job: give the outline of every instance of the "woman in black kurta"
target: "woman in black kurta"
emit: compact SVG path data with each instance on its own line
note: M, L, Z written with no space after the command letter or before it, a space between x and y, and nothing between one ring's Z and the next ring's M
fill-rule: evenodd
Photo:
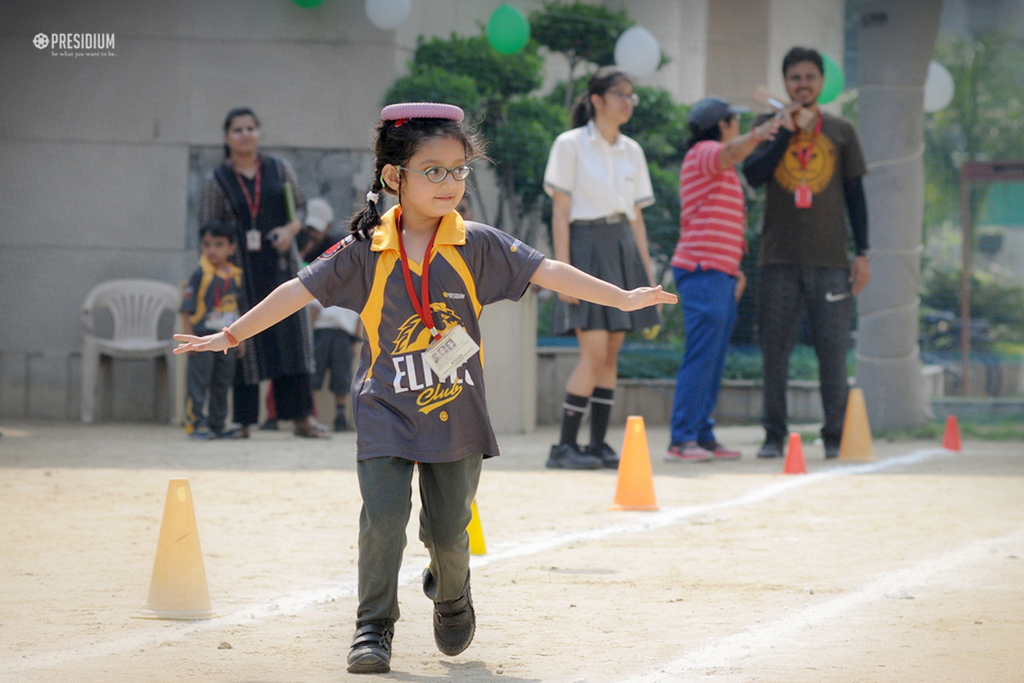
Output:
M235 223L238 260L243 272L244 309L251 308L282 283L294 277L300 266L294 238L302 228L305 200L293 170L284 160L258 153L260 124L251 109L236 109L229 112L224 125L225 162L207 176L202 198L201 225L212 219ZM234 395L234 417L243 427L243 434L258 420L258 382L265 379L272 380L277 414L280 419L293 419L297 436L326 437L327 433L312 419L312 399L310 376L314 369L310 326L306 311L301 311L248 341L236 372ZM290 185L294 200L295 215L289 217L285 185Z

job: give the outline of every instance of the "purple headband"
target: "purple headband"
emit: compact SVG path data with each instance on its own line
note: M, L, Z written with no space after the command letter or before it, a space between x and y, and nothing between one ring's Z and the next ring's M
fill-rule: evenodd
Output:
M395 127L399 127L412 118L422 118L445 119L460 122L464 119L464 112L460 107L450 104L423 102L413 102L388 105L381 110L381 120L386 121L395 121Z

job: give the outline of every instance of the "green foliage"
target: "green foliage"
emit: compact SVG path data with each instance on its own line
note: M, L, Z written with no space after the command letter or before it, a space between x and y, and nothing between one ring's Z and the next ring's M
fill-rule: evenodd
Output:
M474 79L465 75L452 73L440 67L429 65L423 65L396 81L386 92L384 104L421 101L436 102L445 102L462 107L470 115L478 115L484 108L484 95L480 92Z
M942 35L936 43L935 59L948 69L955 83L954 99L945 110L925 116L926 228L959 218L959 171L962 161L973 161L1018 159L1024 146L1024 102L1021 79L1021 52L1005 33L987 32L970 39ZM988 186L979 184L972 187L970 194L972 226L976 223Z
M536 97L525 97L509 102L507 109L508 120L505 125L496 128L492 135L490 151L493 158L500 159L501 174L509 179L513 191L521 198L523 212L531 211L545 194L543 190L543 176L551 143L556 136L567 127L567 114L563 108Z
M568 5L557 0L544 4L544 10L530 13L531 32L535 40L552 51L565 54L571 63L586 61L602 66L614 63L614 49L616 41L623 31L633 25L625 10L614 12L603 6L577 1Z
M490 107L501 109L501 104L518 95L525 95L540 87L543 77L543 59L538 53L538 45L534 42L528 43L524 49L512 55L503 55L494 50L484 36L462 37L453 34L449 39L434 38L428 41L419 43L414 56L414 69L429 66L437 67L454 74L461 74L474 80L478 89L487 100ZM492 114L501 112L486 112Z
M603 6L577 1L567 5L555 0L545 4L543 10L531 13L530 18L532 34L536 41L550 50L565 55L569 65L568 79L563 83L559 94L566 109L570 107L577 92L585 92L586 83L581 89L574 73L581 63L587 62L600 66L614 64L614 48L617 40L623 31L633 25L625 10L613 12Z
M690 107L676 104L668 91L658 88L640 86L635 89L640 98L640 103L635 107L632 117L622 128L622 132L636 140L643 148L648 161L660 165L676 165L676 171L682 162L683 152L688 134L687 119Z
M971 318L988 321L993 342L1018 343L1024 342L1024 289L1015 284L1006 282L988 273L977 271L971 277ZM947 311L959 314L960 304L960 271L953 269L933 269L924 279L922 284L921 301L924 313L931 311Z

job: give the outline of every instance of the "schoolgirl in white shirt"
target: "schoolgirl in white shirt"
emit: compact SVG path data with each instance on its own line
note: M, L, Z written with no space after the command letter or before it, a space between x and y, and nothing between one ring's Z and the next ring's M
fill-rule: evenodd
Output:
M576 101L572 115L574 128L561 134L553 143L544 177L544 188L553 200L552 229L555 257L599 278L626 288L650 285L652 274L646 229L641 209L655 202L645 154L639 144L619 131L629 120L639 100L629 75L615 66L601 67L590 80L587 92ZM560 442L552 447L547 464L548 468L589 469L618 467L619 457L605 441L617 377L617 357L627 331L654 327L660 319L655 307L625 312L558 294L552 333L556 334L576 333L581 356L567 383ZM577 443L578 430L589 403L591 414L590 444L582 450Z

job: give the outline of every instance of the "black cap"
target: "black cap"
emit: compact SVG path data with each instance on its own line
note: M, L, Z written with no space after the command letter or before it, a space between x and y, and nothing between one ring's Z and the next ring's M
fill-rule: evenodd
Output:
M740 114L750 112L749 108L732 106L729 102L721 98L712 96L702 99L691 108L688 119L690 127L698 132L706 130L711 128L727 118L729 114Z

